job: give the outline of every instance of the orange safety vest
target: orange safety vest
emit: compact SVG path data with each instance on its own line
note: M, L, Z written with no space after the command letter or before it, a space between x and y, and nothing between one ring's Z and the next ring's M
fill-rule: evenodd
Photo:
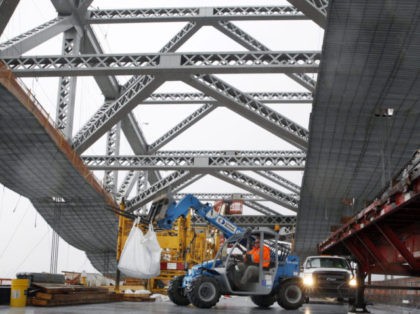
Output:
M260 260L260 250L259 246L258 248L253 247L250 251L246 252L251 256L253 264L254 263L259 264ZM269 267L270 261L270 249L266 246L264 244L263 251L263 267Z

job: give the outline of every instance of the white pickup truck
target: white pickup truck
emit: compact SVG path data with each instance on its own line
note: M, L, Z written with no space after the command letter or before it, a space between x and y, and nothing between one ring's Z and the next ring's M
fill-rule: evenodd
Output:
M349 263L345 258L338 256L308 256L303 264L303 270L301 273L306 297L305 299L308 303L310 297L321 298L335 298L339 301L342 301L347 298L351 304L354 300L357 283L356 277L353 272Z

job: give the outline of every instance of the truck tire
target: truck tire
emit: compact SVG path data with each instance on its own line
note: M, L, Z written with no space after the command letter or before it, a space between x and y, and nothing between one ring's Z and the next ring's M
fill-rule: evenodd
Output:
M304 299L304 294L301 286L298 281L294 280L287 280L289 281L282 282L280 288L277 298L277 301L280 306L287 310L293 310L297 309L303 305Z
M190 302L195 306L201 308L209 308L217 304L220 298L220 290L217 282L214 278L206 276L200 276L192 281L191 285L187 291L187 295Z
M184 306L189 305L190 303L189 299L185 296L183 291L182 284L184 276L178 276L176 277L170 281L169 286L167 292L168 292L168 296L171 301L177 305Z
M275 296L270 294L271 295L255 295L251 296L251 299L253 303L261 308L267 308L271 306L275 302L276 298Z

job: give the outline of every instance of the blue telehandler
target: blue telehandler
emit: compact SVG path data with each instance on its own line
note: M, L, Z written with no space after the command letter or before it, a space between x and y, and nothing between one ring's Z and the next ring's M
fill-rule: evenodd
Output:
M234 224L214 210L212 206L200 202L194 195L188 194L177 203L166 198L157 201L153 203L149 212L149 221L156 221L159 228L166 229L172 229L173 223L181 216L186 217L192 209L196 215L200 216L210 224L222 231L226 240L219 250L214 259L202 263L192 267L185 276L177 276L169 283L168 294L171 301L177 305L184 306L191 304L200 308L209 308L217 304L222 295L250 296L253 302L261 308L268 308L277 301L280 306L289 310L294 310L300 307L304 301L304 297L301 280L298 276L299 270L299 260L297 256L289 255L289 249L280 243L278 234L270 229L261 227L244 229ZM260 239L260 261L257 265L258 271L253 273L251 277L244 283L242 279L250 260L243 257L257 238ZM268 267L263 265L263 255L264 245L270 248L270 262Z

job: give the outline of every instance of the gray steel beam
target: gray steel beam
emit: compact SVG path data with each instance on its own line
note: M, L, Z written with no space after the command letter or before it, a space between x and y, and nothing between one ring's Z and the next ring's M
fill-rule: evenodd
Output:
M144 105L161 104L187 104L208 103L221 105L224 105L213 98L202 93L154 93L140 103ZM246 94L258 101L264 103L285 103L289 104L296 103L312 103L313 97L311 92L248 92Z
M236 25L228 21L224 20L222 21L218 21L211 25L227 36L251 51L270 51L270 49L261 43L241 29Z
M279 213L272 209L258 203L254 201L244 201L244 205L245 205L265 215L270 216L274 215L278 215Z
M288 0L291 4L304 13L307 17L311 19L322 28L325 28L326 24L327 9L329 2L328 0Z
M160 170L192 170L208 172L210 171L227 170L303 170L305 163L305 157L295 156L293 154L289 156L257 156L253 155L245 156L196 156L192 155L188 156L156 156L152 155L134 156L83 156L82 158L86 166L93 170L147 170L151 169Z
M262 7L260 6L248 7L213 7L191 8L144 8L93 10L88 11L87 16L87 22L92 24L131 23L158 22L170 22L191 21L205 24L222 19L237 20L300 20L308 18L293 6L268 6Z
M51 0L51 2L59 15L69 15L74 14L72 13L76 11L76 5L74 0Z
M200 24L193 22L189 22L178 33L163 47L159 50L159 53L167 53L176 51L183 44L189 39L201 28L201 24Z
M119 96L120 92L120 86L117 80L114 76L95 76L94 78L102 93L106 99L115 99ZM84 28L83 44L81 48L81 52L87 54L103 54L103 50L93 30L89 25L85 25Z
M171 174L152 185L146 190L135 197L127 201L127 211L132 212L140 208L159 196L170 193L174 193L185 187L186 184L190 184L199 178L200 176L194 173L187 171L178 171Z
M294 228L296 221L296 216L285 216L276 214L278 215L265 216L261 215L224 215L227 219L236 225L243 227L253 227L257 226L266 227L283 226L291 228ZM208 223L199 216L193 215L192 219L192 223L194 224L203 225Z
M16 8L19 3L19 0L0 0L0 36L1 36Z
M141 171L136 181L137 185L137 195L145 191L149 187L148 172L142 171Z
M77 77L67 77L60 77L58 91L56 117L57 128L62 131L67 140L71 140L73 130L74 112L76 92ZM63 56L78 55L80 51L80 47L81 37L74 27L65 32L63 37L62 52Z
M288 180L270 171L259 171L256 173L287 189L297 194L300 194L300 186L299 186Z
M169 142L180 134L185 131L206 116L217 107L211 104L210 104L206 104L195 111L190 115L162 136L149 146L149 152L154 153Z
M265 201L265 199L260 196L254 194L248 193L208 193L192 192L190 193L177 193L173 195L173 196L175 200L179 200L186 196L188 194L192 194L196 197L201 201L204 202L211 202L223 200L243 200L244 202L251 201Z
M158 81L150 76L135 76L122 87L118 99L111 105L105 103L80 131L73 139L73 146L78 148L79 153L83 152L88 147L105 132L106 128L116 123L126 115L140 102L150 94L163 81ZM171 39L170 44L161 49L169 51L180 45L193 35L198 29L195 24L189 23ZM134 116L130 114L122 123L122 128L127 137L127 130L131 130L133 136L139 135L139 129L138 124L133 124ZM143 138L131 137L129 141L136 139L140 142ZM113 123L109 121L113 117ZM146 89L150 84L152 87ZM90 135L95 133L95 137ZM114 112L118 114L116 116Z
M73 27L74 23L74 20L72 16L59 16L43 24L28 31L9 40L0 44L0 58L11 57L18 57L35 47L55 36Z
M121 123L123 132L126 137L131 148L135 154L142 155L148 155L148 145L144 135L134 114L131 111L129 114L122 118ZM151 171L148 177L152 183L159 181L161 177L158 171Z
M208 156L235 157L263 157L286 158L296 158L304 160L306 157L306 153L302 151L275 150L240 150L242 151L234 150L177 150L175 151L159 151L154 154L155 156L172 157L204 157Z
M217 29L249 50L254 51L270 51L270 49L261 43L251 36L234 24L228 21L219 21L216 23L211 24ZM315 89L316 81L307 75L303 73L286 73L286 75L314 93Z
M114 125L127 115L138 103L152 93L156 88L162 84L162 81L152 76L142 76L137 83L127 90L117 99L112 103L103 105L80 131L76 135L73 139L73 147L80 153L84 151L105 133L108 129Z
M319 52L311 51L300 52L248 52L226 53L198 53L134 54L120 55L122 54L99 55L95 54L79 56L50 56L36 57L32 56L16 58L4 58L3 62L19 77L35 76L86 76L109 75L126 75L133 74L170 76L172 80L178 78L182 75L189 75L197 73L209 74L214 73L281 73L304 72L317 72L321 56Z
M228 108L260 126L277 136L278 136L301 149L307 150L309 132L299 125L252 98L219 79L209 75L194 75L184 82L225 104Z
M106 153L107 157L114 157L119 155L120 149L120 142L121 124L120 122L115 125L107 132ZM118 175L117 171L111 170L106 170L104 176L104 187L107 191L112 193L113 195L117 194Z
M126 137L131 148L135 154L147 154L147 143L133 113L131 112L121 120L121 127ZM121 89L116 78L113 76L94 76L95 79L105 98L105 101L112 99L118 98ZM102 48L93 30L89 25L85 25L84 29L85 39L83 49L88 53L103 53ZM159 172L153 171L150 175L150 179L154 182L159 181L161 178ZM127 91L127 88L123 89Z
M247 191L254 194L259 195L277 204L293 211L297 211L298 207L298 200L295 198L271 187L259 181L241 173L232 171L220 171L212 173L213 176L242 188Z
M127 198L137 180L140 175L140 172L136 171L129 171L126 175L121 184L116 195L116 200L117 202L121 202L122 198Z

